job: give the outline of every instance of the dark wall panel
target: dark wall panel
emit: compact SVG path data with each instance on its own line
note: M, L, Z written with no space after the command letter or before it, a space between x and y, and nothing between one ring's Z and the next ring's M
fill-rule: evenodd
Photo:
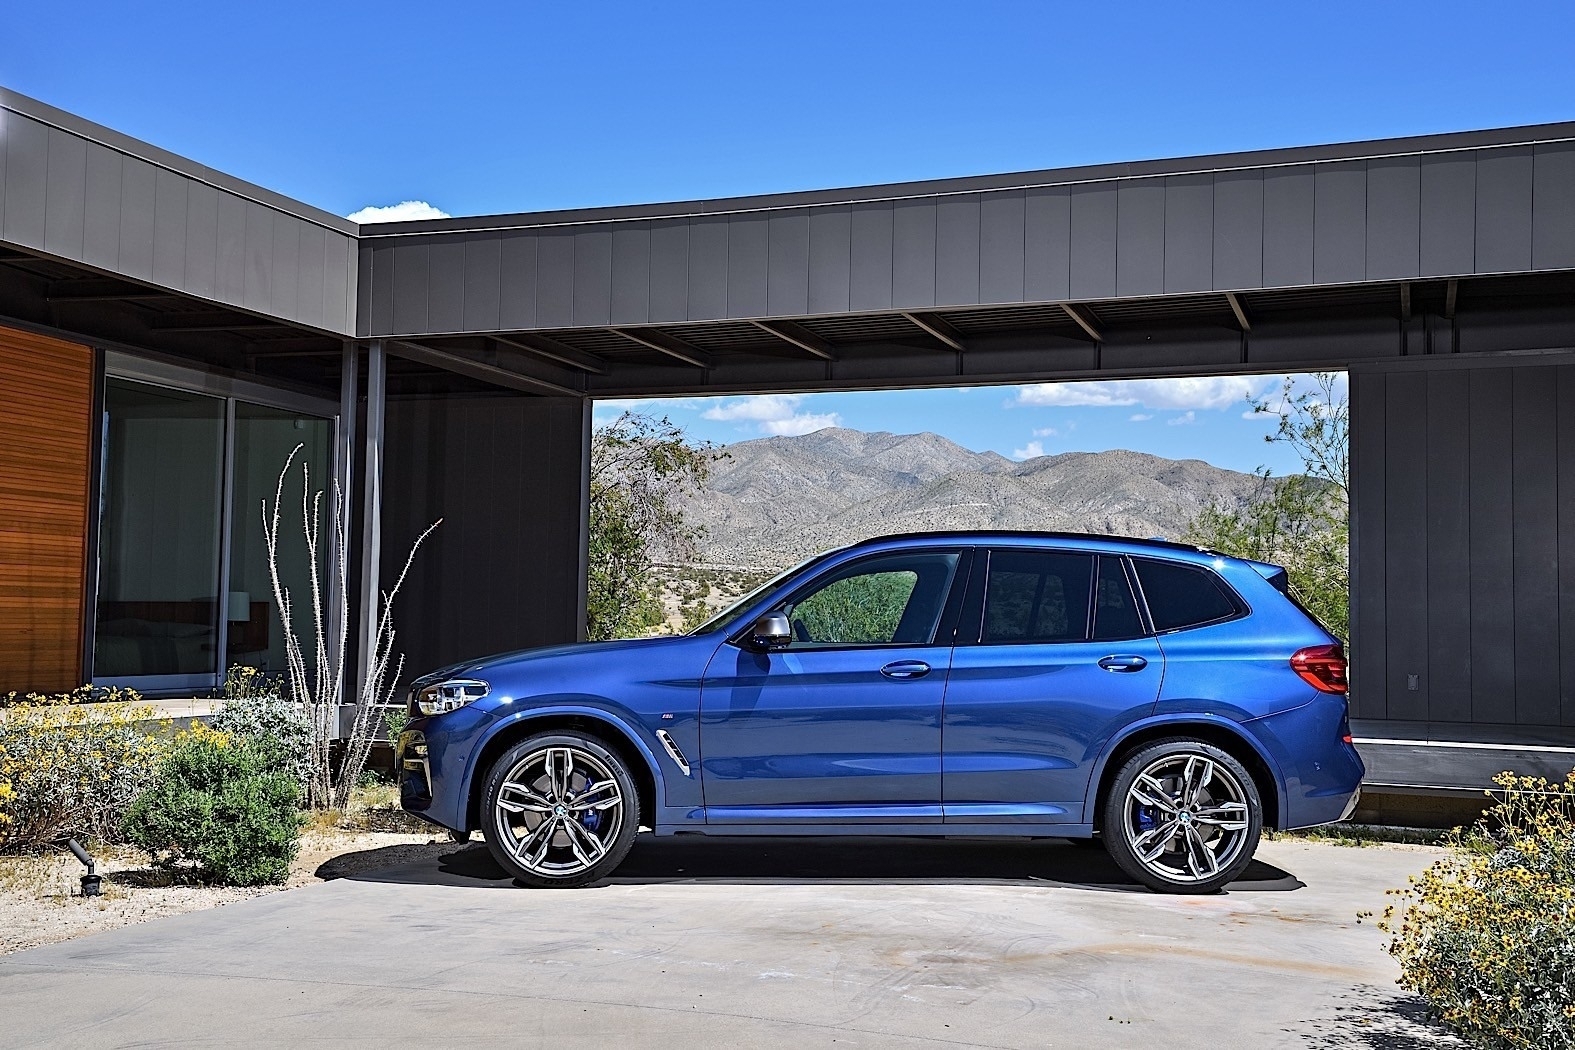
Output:
M1468 275L1473 272L1475 256L1476 202L1476 159L1470 152L1421 157L1420 163L1420 276Z
M211 299L215 296L217 273L218 212L219 193L212 187L193 182L189 186L185 227L184 264L184 287L194 295ZM321 229L313 227L320 234L314 242L317 247L317 282L315 308L302 311L302 319L321 325L321 270L322 250Z
M218 202L216 239L215 294L222 302L242 302L245 292L246 261L246 202L232 195L221 195ZM371 314L371 269L372 255L369 250L366 254L367 271L364 306L367 319Z
M809 214L804 211L774 212L769 219L768 244L767 313L779 315L803 314L809 310L809 249L810 239Z
M393 322L397 331L425 330L428 315L427 298L429 279L429 259L431 243L429 239L419 239L397 246L393 256L393 293L394 299Z
M310 225L299 228L299 266L297 272L297 308L299 316L304 322L322 327L327 326L325 315L325 301L329 290L325 230ZM188 239L190 240L193 223L188 221ZM192 253L188 249L188 267L192 266ZM339 295L343 297L343 285L339 284ZM344 308L342 300L338 308L341 314ZM456 281L459 279L456 265ZM459 321L456 317L456 328Z
M1427 372L1426 465L1426 633L1429 649L1426 677L1430 721L1468 722L1471 716L1470 523L1470 478L1463 466L1470 462L1470 372L1463 370Z
M497 331L501 325L500 301L502 266L502 241L496 238L473 235L464 240L462 267L463 271L463 325L466 330Z
M1169 293L1201 291L1213 288L1214 177L1209 174L1171 176L1165 179L1164 232L1164 292Z
M184 279L184 262L188 181L176 173L159 168L155 175L152 281L168 287L180 287ZM271 300L266 308L272 310Z
M243 304L247 309L264 313L271 309L274 226L274 212L262 205L254 202L246 202L245 265ZM389 251L389 272L392 276L394 251ZM397 289L391 284L389 288L390 295L397 295ZM126 241L123 224L123 252ZM391 300L390 322L393 317Z
M1386 520L1386 373L1353 372L1350 378L1351 401L1350 464L1352 486L1351 615L1353 650L1351 700L1354 717L1380 720L1387 717L1386 602Z
M1540 144L1534 148L1534 171L1532 227L1532 265L1538 269L1575 267L1575 144L1565 142Z
M971 304L979 302L979 261L981 219L979 194L963 194L939 198L937 213L936 305Z
M692 319L727 317L728 231L728 217L698 217L690 222L688 317Z
M1405 599L1387 602L1386 661L1387 718L1425 721L1428 713L1428 571L1427 473L1417 465L1427 463L1427 376L1422 372L1389 374L1386 385L1384 452L1386 460L1384 588L1387 595Z
M1533 158L1530 146L1478 151L1476 171L1476 238L1475 273L1491 273L1524 269L1531 265Z
M1313 279L1315 183L1313 169L1307 166L1267 170L1263 175L1263 285L1274 287L1307 283Z
M272 292L270 312L276 316L297 317L297 299L299 256L299 224L291 222L276 213L274 217L273 246L273 257L270 281Z
M680 321L688 317L688 302L690 228L686 219L659 219L651 222L650 320L654 322Z
M575 299L574 290L574 250L575 234L573 230L560 228L543 231L537 238L536 303L536 325L543 327L561 327L573 324Z
M49 130L44 124L13 114L5 114L4 139L7 174L0 233L6 241L26 247L43 248L45 238L49 140Z
M1519 368L1513 372L1513 506L1515 721L1520 724L1553 725L1560 724L1560 667L1558 607L1558 563L1557 372L1549 368Z
M1070 190L1070 274L1071 296L1076 299L1109 297L1115 294L1117 277L1116 255L1118 192L1114 183L1076 184Z
M892 305L893 283L893 206L887 201L854 203L851 212L850 278L849 301L851 310L870 310L887 309Z
M428 329L437 332L453 332L462 329L464 313L464 266L465 244L460 238L430 238L428 298ZM302 249L303 265L306 253L304 243Z
M979 296L982 303L1014 303L1023 301L1025 288L1025 196L1024 191L1015 190L985 194L980 199L980 258Z
M849 277L851 254L851 210L846 204L813 210L810 220L810 253L808 287L809 313L827 313L847 310L849 303Z
M1575 364L1557 368L1558 431L1556 456L1562 471L1558 488L1559 546L1558 604L1560 631L1560 725L1575 726L1575 482L1569 481L1569 473L1575 473Z
M766 314L768 292L769 222L764 214L732 216L728 226L727 317L757 317Z
M1420 162L1418 157L1402 157L1368 161L1365 210L1366 244L1366 278L1370 280L1411 278L1419 275Z
M1255 288L1263 285L1264 232L1263 175L1260 171L1217 172L1214 176L1213 231L1213 287L1223 290Z
M370 280L372 285L371 302L371 314L367 330L373 334L393 331L393 278L394 242L374 242L371 247L371 263ZM248 250L248 281L250 267Z
M893 305L899 308L921 308L934 305L935 299L937 201L933 198L894 201L893 214Z
M649 321L650 305L651 232L648 222L619 224L613 231L610 315L613 324L641 324Z
M1471 482L1470 555L1472 643L1472 719L1488 723L1508 723L1514 720L1515 607L1513 589L1513 476L1507 467L1512 457L1512 377L1508 369L1477 369L1472 372L1469 467Z
M573 235L573 316L575 324L595 326L609 324L612 274L613 232L609 227L601 226L580 229Z
M1163 181L1158 179L1130 179L1118 181L1116 254L1118 295L1154 295L1164 291L1165 233L1165 190Z
M503 331L519 330L534 326L536 322L536 297L538 266L538 238L533 235L514 234L502 239L500 255L500 325Z
M1366 164L1358 161L1316 165L1314 176L1314 280L1320 283L1345 283L1364 280L1366 263Z
M1025 239L1024 291L1026 300L1032 302L1059 301L1070 297L1070 210L1071 192L1068 186L1029 189L1025 199Z
M397 572L410 542L434 519L445 520L417 555L398 605L406 610L443 609L441 616L408 615L401 620L400 642L407 658L407 678L454 661L512 649L573 641L579 633L582 599L582 473L585 406L578 399L507 397L399 399L388 403L383 531L384 575Z

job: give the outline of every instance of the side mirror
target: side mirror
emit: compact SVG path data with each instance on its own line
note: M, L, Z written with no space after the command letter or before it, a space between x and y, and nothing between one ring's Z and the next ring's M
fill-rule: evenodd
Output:
M780 611L763 615L754 623L750 636L751 644L762 649L769 649L787 646L792 640L792 628L788 617Z

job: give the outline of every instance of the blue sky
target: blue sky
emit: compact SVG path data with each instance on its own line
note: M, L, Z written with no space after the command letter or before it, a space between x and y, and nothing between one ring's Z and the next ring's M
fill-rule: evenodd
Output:
M9 4L0 41L0 84L340 214L418 200L450 214L478 214L839 186L1565 120L1575 117L1575 3L1095 3L890 0L760 3L299 3L282 0L267 5L166 2L147 6L96 2ZM1129 446L1248 468L1275 458L1261 440L1264 425L1194 389L1194 405L1155 389L1104 397L1122 404L1028 404L1012 389L805 396L784 417L835 414L844 425L908 431L915 419L972 447L1002 451ZM773 419L704 419L706 409L673 409L707 437L745 437ZM784 405L754 402L733 414L782 415Z

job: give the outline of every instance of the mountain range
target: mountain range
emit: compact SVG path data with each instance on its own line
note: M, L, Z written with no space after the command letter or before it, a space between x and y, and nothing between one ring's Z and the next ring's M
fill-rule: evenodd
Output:
M1104 533L1129 536L1179 538L1195 515L1211 502L1240 507L1258 491L1261 481L1253 475L1219 468L1199 460L1173 460L1134 451L1072 452L1015 462L992 452L976 453L934 433L897 434L830 428L804 435L763 438L727 445L705 488L688 499L685 509L690 520L705 527L699 560L714 565L776 568L824 549L890 533L958 529L1030 529Z

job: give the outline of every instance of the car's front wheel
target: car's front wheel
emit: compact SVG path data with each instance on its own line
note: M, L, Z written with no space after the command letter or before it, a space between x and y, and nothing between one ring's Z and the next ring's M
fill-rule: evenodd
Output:
M634 842L640 822L638 794L631 774L622 758L595 737L572 731L557 731L526 738L499 758L489 773L485 788L484 835L493 857L520 881L530 886L568 888L586 885L607 875L621 863Z
M1254 857L1262 829L1261 801L1252 777L1237 759L1214 745L1192 739L1176 738L1153 742L1134 753L1119 770L1104 801L1102 840L1115 861L1127 874L1154 890L1174 893L1211 893L1239 877Z

